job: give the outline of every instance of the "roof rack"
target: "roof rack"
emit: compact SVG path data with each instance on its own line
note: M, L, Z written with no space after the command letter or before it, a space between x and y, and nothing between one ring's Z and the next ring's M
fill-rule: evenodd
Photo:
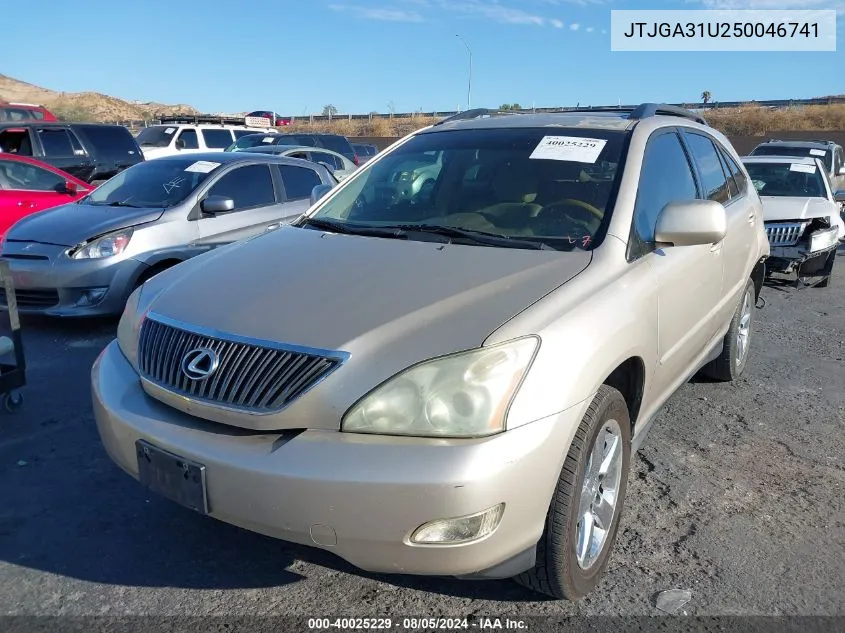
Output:
M203 115L171 115L173 116L158 117L158 121L163 124L168 123L197 124L203 123L223 125L236 125L245 126L245 117L231 117Z
M704 125L708 125L704 117L684 108L665 104L651 103L643 103L638 106L604 106L576 108L562 108L556 112L546 112L546 114L569 114L585 112L607 112L628 113L628 118L638 120L656 116L676 116L691 120ZM475 119L484 116L515 114L530 114L532 111L502 111L479 108L465 111L443 119L433 125L440 125L453 121Z
M499 113L497 110L492 110L485 108L478 108L474 109L470 109L445 118L433 124L435 126L444 124L448 122L473 119L487 115L491 115Z

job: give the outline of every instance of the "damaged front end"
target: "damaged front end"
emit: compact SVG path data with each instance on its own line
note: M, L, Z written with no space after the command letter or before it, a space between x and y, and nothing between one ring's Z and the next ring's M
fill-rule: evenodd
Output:
M773 221L765 223L765 229L770 245L770 256L767 262L767 272L774 272L786 274L796 273L799 280L805 277L828 277L832 271L837 251L841 243L838 235L839 229L831 219L826 217L820 217L807 220L793 221Z

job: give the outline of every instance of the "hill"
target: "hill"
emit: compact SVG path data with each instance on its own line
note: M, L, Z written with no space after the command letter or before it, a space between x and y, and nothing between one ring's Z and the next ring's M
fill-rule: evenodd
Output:
M184 104L169 105L152 102L141 103L132 102L95 92L83 92L77 93L59 92L34 85L0 74L0 100L41 104L63 120L93 120L105 122L151 119L158 115L201 114L194 107Z

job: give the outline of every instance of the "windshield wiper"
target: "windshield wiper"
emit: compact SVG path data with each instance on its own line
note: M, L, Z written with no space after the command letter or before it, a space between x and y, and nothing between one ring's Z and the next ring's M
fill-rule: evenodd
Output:
M105 206L116 207L142 208L141 206L125 202L126 201L113 201L115 202L106 203Z
M396 230L404 232L419 232L435 234L450 238L464 239L479 244L494 246L500 246L512 248L528 248L538 250L558 250L545 243L511 237L479 230L460 228L442 225L420 224L397 224L378 227L384 229Z
M327 220L316 218L305 218L298 226L312 226L319 229L344 234L383 237L407 238L402 232L392 227L387 228L383 227L370 227L357 225L353 225L343 222L338 222L331 220Z

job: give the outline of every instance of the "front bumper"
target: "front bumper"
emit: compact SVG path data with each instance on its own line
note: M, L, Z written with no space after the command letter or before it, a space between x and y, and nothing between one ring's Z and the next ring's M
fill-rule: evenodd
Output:
M829 258L838 248L839 243L826 249L810 252L806 248L796 247L771 247L770 257L766 261L767 272L773 272L785 274L796 273L802 276L809 276L823 274Z
M543 531L548 507L562 464L587 402L553 416L490 438L475 440L426 439L356 435L333 431L307 430L297 433L253 433L197 419L177 411L148 396L140 386L138 376L114 341L103 352L92 369L92 390L97 428L107 453L125 472L138 479L135 440L143 439L157 447L205 465L209 513L213 518L279 539L329 550L353 565L369 572L437 575L509 577L533 566L533 550ZM500 504L506 503L501 522L495 532L478 541L455 545L413 545L407 539L418 526L431 520L463 516Z
M38 314L61 317L117 315L121 313L130 289L143 270L148 267L132 258L71 261L52 252L44 255L45 259L35 259L39 253L29 254L32 258L22 259L18 253L4 251L3 255L9 261L19 312L23 314ZM7 307L5 296L0 293L0 307Z

